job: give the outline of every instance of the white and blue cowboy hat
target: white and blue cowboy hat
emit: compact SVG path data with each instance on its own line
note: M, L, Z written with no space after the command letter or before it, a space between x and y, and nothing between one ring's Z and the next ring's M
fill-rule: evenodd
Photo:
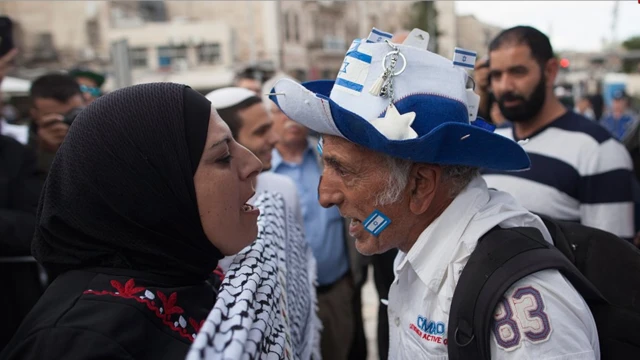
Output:
M321 134L338 136L365 147L391 156L418 162L454 165L465 165L498 170L514 171L529 169L530 160L523 148L516 142L503 136L493 133L493 127L472 115L467 87L468 74L464 69L454 66L453 61L423 49L409 45L393 44L402 55L398 60L397 67L407 66L400 74L392 78L394 92L393 103L399 114L385 119L390 102L388 98L373 95L368 91L378 83L386 65L390 62L388 56L392 48L385 42L371 43L356 38L349 49L336 80L320 80L300 84L290 79L282 79L275 84L270 97L289 118Z

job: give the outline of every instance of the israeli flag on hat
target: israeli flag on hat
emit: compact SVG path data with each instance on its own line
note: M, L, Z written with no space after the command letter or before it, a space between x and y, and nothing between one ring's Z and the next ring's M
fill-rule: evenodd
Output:
M317 146L317 150L320 155L322 156L323 154L323 138L324 137L320 136Z
M456 47L454 50L454 56L453 61L454 65L473 69L475 65L477 53L476 52Z
M359 48L362 43L361 39L355 39L352 43L347 53L337 77L335 84L337 89L353 95L360 95L364 88L364 84L367 78L372 60L372 52Z
M391 40L393 36L393 34L382 31L374 27L370 33L366 41L368 43L375 43L382 42L385 40Z

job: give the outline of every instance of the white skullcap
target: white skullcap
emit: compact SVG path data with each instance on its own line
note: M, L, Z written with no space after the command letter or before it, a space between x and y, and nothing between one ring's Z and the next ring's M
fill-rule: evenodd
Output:
M224 88L218 89L207 94L206 97L211 102L213 107L217 109L223 109L231 107L236 105L252 97L257 97L256 92L240 87L228 87Z

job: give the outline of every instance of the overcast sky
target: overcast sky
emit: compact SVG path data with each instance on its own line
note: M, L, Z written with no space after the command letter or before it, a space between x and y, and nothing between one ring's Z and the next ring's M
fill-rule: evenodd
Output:
M603 39L609 41L612 36L612 30L613 8L615 1L456 1L456 10L459 15L472 14L481 21L500 26L504 28L519 25L529 25L535 27L544 32L550 37L554 50L564 50L597 51L601 49ZM616 36L619 41L626 39L633 35L640 35L640 5L637 0L624 0L619 2Z

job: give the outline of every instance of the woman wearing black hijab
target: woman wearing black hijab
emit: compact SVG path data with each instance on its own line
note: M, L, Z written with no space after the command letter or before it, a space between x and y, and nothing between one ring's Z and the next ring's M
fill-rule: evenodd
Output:
M217 291L207 281L221 257L239 252L256 238L258 210L245 202L254 195L253 185L261 167L259 160L246 149L234 141L229 130L205 97L183 85L160 83L135 86L119 90L98 99L77 117L55 159L41 198L38 213L38 225L32 247L33 254L55 279L23 323L0 357L6 359L183 359L214 303Z

